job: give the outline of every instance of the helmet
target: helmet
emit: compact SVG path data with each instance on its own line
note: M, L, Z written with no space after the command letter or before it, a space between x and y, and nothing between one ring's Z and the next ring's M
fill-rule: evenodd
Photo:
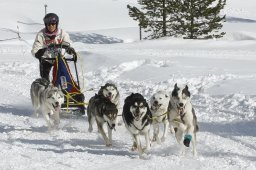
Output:
M59 18L55 13L49 13L47 14L46 14L43 20L46 27L48 25L46 24L56 23L56 25L58 28Z

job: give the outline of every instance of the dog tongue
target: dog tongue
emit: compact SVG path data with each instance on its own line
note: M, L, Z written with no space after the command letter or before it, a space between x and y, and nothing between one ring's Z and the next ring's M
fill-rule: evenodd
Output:
M60 111L60 106L56 106L58 107L55 107L55 111L58 112Z

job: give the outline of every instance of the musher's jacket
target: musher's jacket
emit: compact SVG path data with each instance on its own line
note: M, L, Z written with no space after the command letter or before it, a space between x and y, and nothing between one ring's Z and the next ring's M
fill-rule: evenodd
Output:
M71 42L70 38L68 32L67 34L64 30L60 29L59 28L55 38L53 39L49 39L51 38L46 35L45 34L45 28L41 30L40 30L37 35L35 39L34 44L33 44L31 52L34 57L35 57L35 53L39 50L45 48L47 48L48 45L53 44L59 44L65 42L70 44ZM52 52L49 52L47 49L42 57L45 58L52 58L56 56L52 56Z

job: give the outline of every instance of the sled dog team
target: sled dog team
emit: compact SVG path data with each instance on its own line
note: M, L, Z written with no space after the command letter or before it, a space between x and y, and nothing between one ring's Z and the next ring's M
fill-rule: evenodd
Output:
M88 132L93 132L93 123L96 122L98 129L98 131L102 136L107 147L112 146L112 131L116 129L116 124L122 124L121 115L125 126L132 136L133 141L132 150L137 150L141 158L142 156L148 152L151 146L152 141L159 143L164 142L168 135L169 130L173 134L180 145L181 152L183 155L185 151L185 147L189 147L192 143L192 150L194 155L197 155L196 146L196 133L198 130L197 120L194 109L191 103L191 95L187 85L184 87L179 87L176 83L170 95L167 91L159 91L152 95L148 103L142 95L138 93L133 93L125 98L123 108L120 110L120 95L116 86L112 83L107 83L101 87L97 94L90 98L87 110L87 116L89 124ZM64 96L61 90L53 86L48 82L41 79L36 79L31 86L31 99L37 116L40 109L47 123L49 129L56 127L60 121L59 117L61 104L64 102ZM146 146L142 147L140 136L144 136ZM150 140L150 133L151 125L153 128L153 138ZM163 124L163 132L160 134L160 125ZM103 127L106 123L108 133L106 133Z

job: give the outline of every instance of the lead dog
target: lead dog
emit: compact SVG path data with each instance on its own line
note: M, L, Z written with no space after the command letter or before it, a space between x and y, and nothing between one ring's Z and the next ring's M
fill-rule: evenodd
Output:
M112 131L115 127L117 115L118 111L116 105L102 95L95 94L89 101L89 103L87 109L88 123L89 121L89 127L88 131L91 132L92 132L93 128L93 123L94 123L96 119L98 130L101 134L105 142L106 146L110 147L111 145L112 147ZM103 128L103 126L106 122L107 123L108 133L108 138Z
M122 114L125 125L128 130L131 134L133 138L133 143L132 150L134 150L138 149L139 155L141 159L145 149L149 151L150 147L150 143L149 132L152 121L152 115L149 109L149 107L145 99L141 94L137 93L133 93L125 99L123 109L123 114ZM144 135L145 137L146 144L146 148L142 149L140 138L140 135Z
M150 110L152 114L153 118L153 137L153 141L157 141L157 143L161 143L161 141L164 142L167 136L168 131L169 127L169 123L168 116L167 112L170 99L170 95L165 91L157 91L150 99ZM159 127L162 122L164 125L164 129L162 137L160 142L159 135Z
M47 123L48 127L49 130L54 127L58 126L60 122L59 116L61 107L61 103L62 105L64 101L64 95L61 90L49 83L46 79L40 78L34 81L31 85L30 93L32 104L34 108L35 112L35 115L38 116L40 112L42 113Z
M192 141L193 150L193 154L197 156L196 145L196 132L199 130L197 122L197 117L196 117L194 108L192 107L191 100L190 96L191 96L187 85L183 88L178 87L177 84L175 84L170 101L168 109L170 127L173 132L175 132L175 136L178 142L182 145L181 150L183 155L185 152L185 146L188 147L190 146L190 142Z

